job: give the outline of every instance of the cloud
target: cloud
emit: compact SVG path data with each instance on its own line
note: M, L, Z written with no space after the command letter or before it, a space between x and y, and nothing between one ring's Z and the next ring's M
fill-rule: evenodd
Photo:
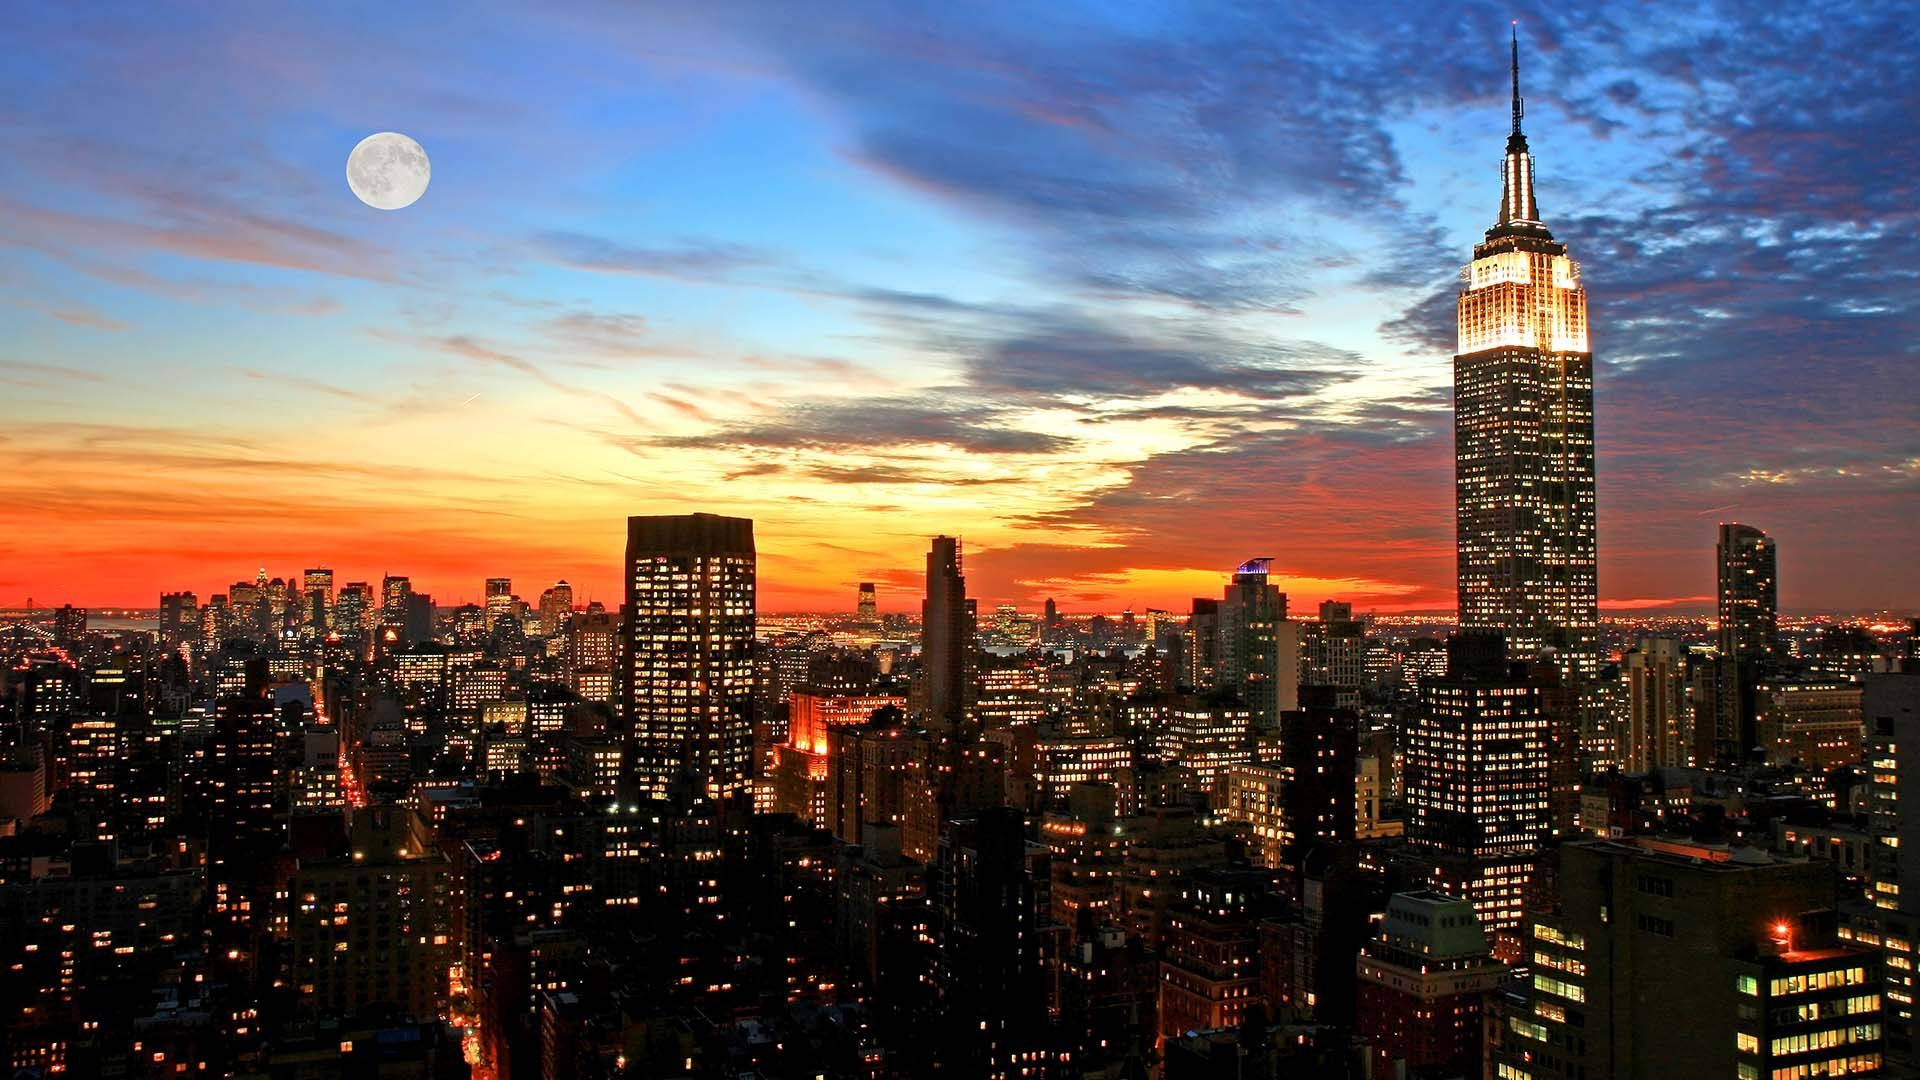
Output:
M534 249L566 266L595 272L654 276L699 282L723 281L742 270L760 267L768 263L767 255L742 245L713 243L652 247L629 244L604 237L565 231L549 231L533 236Z
M978 454L1045 454L1069 449L1074 440L1045 432L1010 427L1005 412L989 402L956 394L846 401L812 401L781 408L768 418L727 425L707 435L661 437L652 444L670 448L714 448L724 446L769 449L843 450L928 445L942 445Z

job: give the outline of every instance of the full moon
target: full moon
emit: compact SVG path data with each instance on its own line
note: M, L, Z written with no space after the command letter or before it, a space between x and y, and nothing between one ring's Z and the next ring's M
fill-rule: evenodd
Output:
M406 135L394 132L381 132L365 137L350 153L346 166L347 181L354 194L367 205L382 210L397 210L411 205L426 191L430 177L429 159L420 144Z

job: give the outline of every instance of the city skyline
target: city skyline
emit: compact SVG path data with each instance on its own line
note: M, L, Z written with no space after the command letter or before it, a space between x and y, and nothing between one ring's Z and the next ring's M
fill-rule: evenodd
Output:
M573 580L583 597L618 598L619 522L631 514L712 511L759 521L763 611L840 609L861 580L907 596L928 536L946 531L967 541L970 592L985 604L1178 610L1251 552L1274 553L1274 579L1302 606L1333 597L1376 611L1451 609L1446 368L1460 256L1487 225L1490 141L1505 128L1503 37L1516 17L1531 73L1530 118L1554 132L1538 195L1587 270L1596 327L1601 609L1712 606L1714 525L1739 519L1778 539L1781 609L1862 611L1915 604L1920 570L1891 557L1917 521L1915 403L1900 363L1911 337L1910 138L1894 95L1907 25L1871 4L1810 22L1749 7L1625 20L1525 6L1399 16L1327 7L1248 17L1059 9L1026 21L986 9L927 24L907 13L848 8L812 26L754 9L656 12L642 29L609 14L507 14L424 73L390 61L436 37L431 13L394 18L371 43L341 13L207 13L145 25L82 10L16 13L43 50L0 79L43 107L1 136L21 166L0 187L16 228L0 259L17 301L0 315L4 494L23 524L0 542L0 605L145 605L166 588L208 589L264 561L277 576L326 563L345 581L403 572L436 598L475 599L484 576ZM337 167L358 137L388 127L410 131L435 155L434 189L391 217L353 202ZM313 46L297 63L250 44L295 31ZM477 77L507 57L559 79Z
M1920 567L1903 555L1920 520L1920 425L1911 425L1911 173L1851 173L1842 148L1877 137L1909 159L1919 100L1844 94L1920 39L1880 9L1666 8L1622 24L1572 8L1204 8L740 3L453 9L437 37L429 8L21 10L34 44L0 90L34 102L0 137L29 180L0 174L0 281L0 476L0 1052L14 1075L609 1080L1285 1080L1618 1080L1920 1076L1920 877ZM1854 66L1806 78L1813 45Z

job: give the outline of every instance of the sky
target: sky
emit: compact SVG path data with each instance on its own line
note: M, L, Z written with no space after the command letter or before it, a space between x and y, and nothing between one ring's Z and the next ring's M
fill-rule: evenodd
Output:
M1904 3L1504 4L716 3L5 5L0 89L0 604L154 604L157 594L331 565L342 582L404 572L444 604L479 598L484 576L508 575L529 599L555 578L615 605L626 515L707 511L755 519L763 611L852 608L855 582L879 582L882 609L917 610L928 536L960 534L973 596L1071 610L1185 609L1245 558L1266 555L1298 608L1335 596L1372 611L1452 607L1451 360L1458 272L1495 216L1508 115L1507 34L1516 19L1541 215L1582 265L1594 323L1602 610L1710 605L1716 523L1740 519L1779 539L1782 607L1804 611L1920 608L1920 133L1920 32ZM390 129L415 137L432 157L432 186L411 208L379 212L353 198L343 164L361 137Z

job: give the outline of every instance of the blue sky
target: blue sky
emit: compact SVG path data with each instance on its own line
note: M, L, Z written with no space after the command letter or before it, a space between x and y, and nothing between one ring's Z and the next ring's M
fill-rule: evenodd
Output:
M1029 604L1055 594L1071 607L1179 605L1248 554L1273 554L1293 593L1386 608L1451 604L1449 353L1455 273L1494 214L1506 117L1506 31L1517 18L1542 214L1585 267L1599 366L1603 601L1696 603L1710 591L1713 524L1739 517L1779 535L1788 606L1863 608L1919 605L1920 394L1916 394L1916 32L1901 5L715 4L11 6L1 18L22 49L2 71L0 231L0 489L26 525L0 540L0 600L116 602L329 560L347 575L409 569L447 600L476 594L484 574L613 583L622 515L696 508L745 513L759 521L769 606L841 605L851 581L881 580L907 604L926 534L962 532L977 593ZM406 131L433 157L432 188L406 211L371 211L345 189L345 153L378 130Z

